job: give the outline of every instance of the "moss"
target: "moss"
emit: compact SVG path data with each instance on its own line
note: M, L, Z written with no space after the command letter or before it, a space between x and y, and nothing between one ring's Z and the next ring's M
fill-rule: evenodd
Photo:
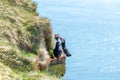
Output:
M51 41L52 43L52 38L51 37L47 39L46 38L46 43L47 49L51 49L52 48L52 44Z
M54 49L50 49L49 52L51 58L55 58L53 50Z
M57 64L59 65L52 66L50 67L49 72L52 74L54 74L59 77L64 76L65 72L66 72L66 68L64 64Z

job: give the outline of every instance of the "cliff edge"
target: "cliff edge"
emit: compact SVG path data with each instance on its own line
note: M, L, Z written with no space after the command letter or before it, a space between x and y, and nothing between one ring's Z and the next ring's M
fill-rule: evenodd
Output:
M46 69L50 62L50 57L48 51L51 49L52 45L52 30L50 25L50 21L46 18L38 17L38 15L36 12L36 4L33 2L29 0L0 0L0 80L59 80L54 76L52 76L44 72L38 71L36 71L36 69L40 69L41 70ZM38 63L42 64L40 65L36 64ZM39 60L39 62L36 61Z

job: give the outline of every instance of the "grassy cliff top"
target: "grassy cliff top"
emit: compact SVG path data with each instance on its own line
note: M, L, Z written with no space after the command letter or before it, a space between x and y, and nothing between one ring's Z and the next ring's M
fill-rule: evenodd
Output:
M43 48L47 50L48 50L51 48L52 40L51 42L52 34L52 30L50 25L50 21L46 18L38 17L38 14L34 11L36 11L36 4L33 2L29 0L0 0L0 79L5 80L46 80L59 80L54 76L52 76L45 72L35 71L34 72L35 60L38 53L43 54L45 53L41 53L41 49Z

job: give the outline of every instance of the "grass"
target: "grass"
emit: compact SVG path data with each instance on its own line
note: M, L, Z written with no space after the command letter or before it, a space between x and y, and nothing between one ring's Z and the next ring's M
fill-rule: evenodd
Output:
M3 74L3 76L6 72L8 73L7 71L11 71L9 73L8 75L5 75L15 80L21 79L22 80L60 80L59 78L54 75L49 74L48 72L41 71L37 70L39 71L35 71L33 68L34 63L32 63L27 59L31 59L35 57L36 57L36 55L31 53L28 53L24 51L19 52L22 54L19 55L18 56L14 50L12 51L11 49L11 53L9 50L9 53L5 54L3 53L2 57L3 57L7 60L3 61L3 58L2 61L0 59L0 64L2 64L2 68L3 67L6 69L3 71L1 70ZM2 69L1 66L0 67L0 69ZM2 54L1 51L0 54ZM26 55L27 54L29 55ZM3 77L4 78L5 76Z
M22 73L19 75L23 76L24 80L60 80L58 79L57 78L57 77L53 75L47 74L46 73L46 72L35 71L30 71L28 74L28 72L26 73ZM26 75L27 73L27 77Z
M51 75L46 72L34 71L27 71L21 72L16 70L12 70L7 66L3 64L0 62L0 79L3 80L61 80L59 79L54 75Z
M52 45L52 38L51 40L52 34L52 30L50 25L50 21L46 18L38 18L38 14L35 12L36 8L36 7L35 3L31 3L31 0L0 0L0 9L1 7L0 14L0 79L5 80L39 80L59 80L58 78L53 75L48 74L48 72L35 71L34 68L35 62L34 62L41 47L46 48L46 46L48 50L52 50L51 49ZM50 52L53 56L53 52L51 51ZM45 41L42 41L43 40Z

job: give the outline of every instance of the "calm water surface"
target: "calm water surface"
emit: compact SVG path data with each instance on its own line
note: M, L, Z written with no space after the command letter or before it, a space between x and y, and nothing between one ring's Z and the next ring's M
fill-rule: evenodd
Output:
M41 16L49 18L51 20L51 24L55 33L58 33L65 38L67 42L67 46L72 54L72 57L68 58L67 59L66 64L67 70L65 75L62 80L120 80L120 1L118 0L35 0L38 4L38 5L37 11L40 15Z

